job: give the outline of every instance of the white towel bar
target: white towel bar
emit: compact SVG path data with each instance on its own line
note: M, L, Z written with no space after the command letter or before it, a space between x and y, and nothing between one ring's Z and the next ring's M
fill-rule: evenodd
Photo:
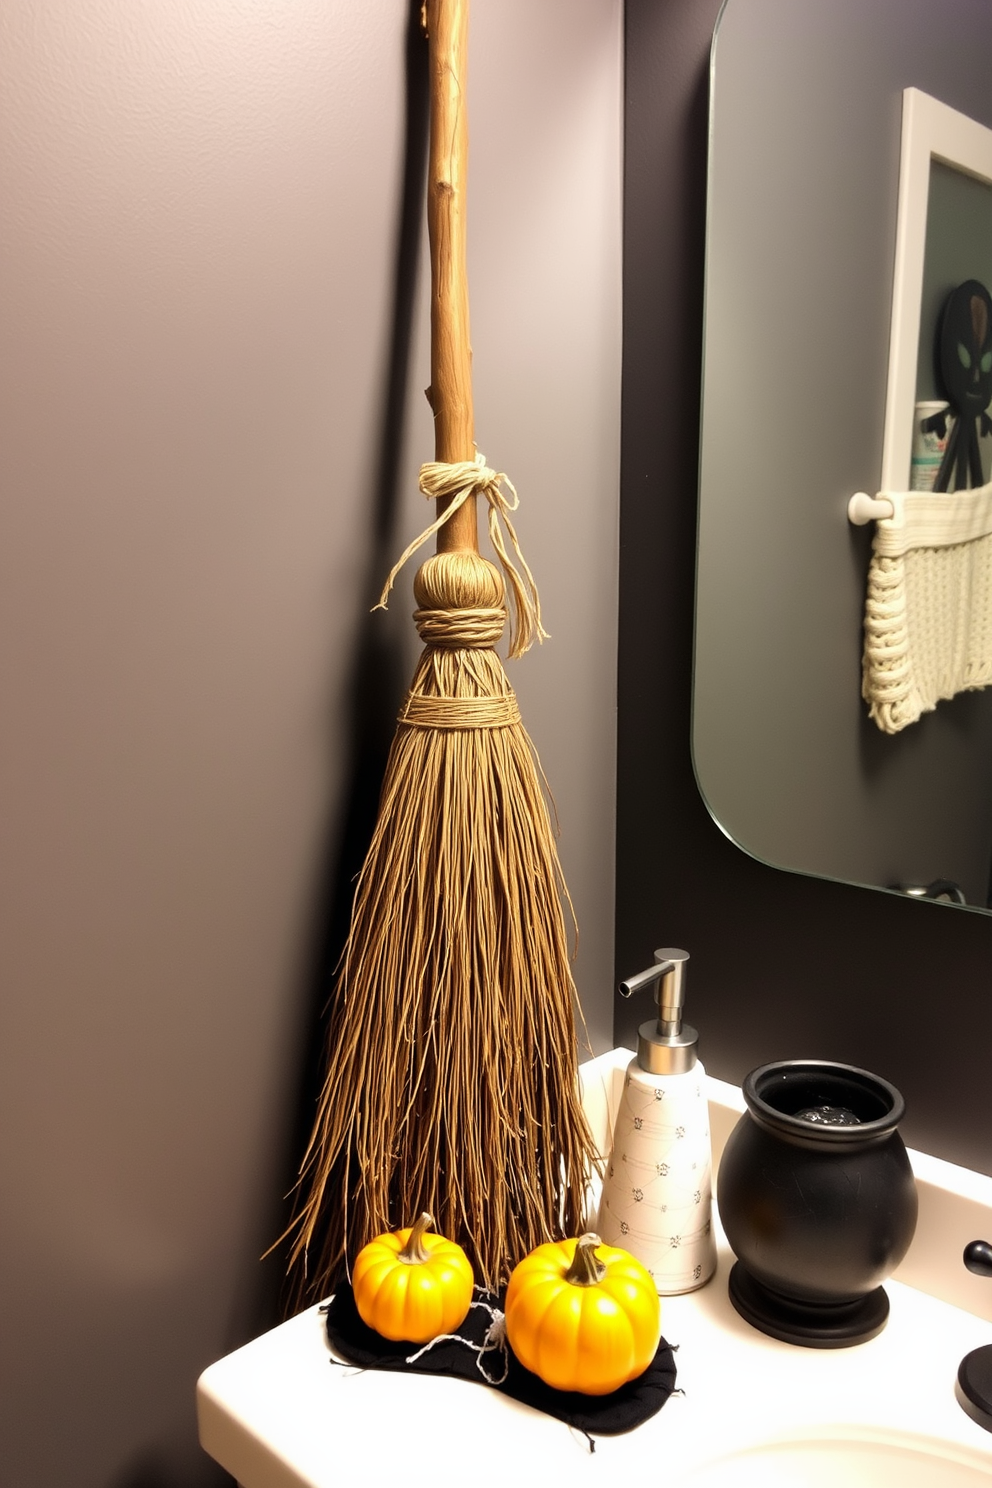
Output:
M891 518L895 514L892 502L884 498L876 499L863 492L858 492L851 497L847 507L848 519L853 525L863 526L871 521Z

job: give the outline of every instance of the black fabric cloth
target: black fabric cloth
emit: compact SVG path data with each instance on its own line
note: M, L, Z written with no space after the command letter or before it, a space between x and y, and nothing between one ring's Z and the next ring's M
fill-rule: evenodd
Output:
M368 1327L359 1316L350 1285L345 1285L325 1308L328 1339L336 1353L356 1367L454 1376L492 1387L585 1432L589 1436L618 1434L632 1429L660 1411L675 1387L676 1369L672 1347L662 1338L652 1362L641 1376L609 1394L600 1396L554 1390L518 1362L509 1346L479 1354L493 1319L486 1306L502 1311L502 1299L476 1286L473 1300L487 1305L472 1307L456 1336L466 1342L445 1339L431 1346L413 1362L408 1362L422 1347L408 1342L390 1342ZM508 1363L506 1379L498 1382Z

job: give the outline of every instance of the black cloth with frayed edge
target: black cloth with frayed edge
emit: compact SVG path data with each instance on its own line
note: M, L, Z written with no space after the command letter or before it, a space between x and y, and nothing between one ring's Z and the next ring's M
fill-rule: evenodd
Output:
M498 1346L480 1353L493 1320L490 1309L502 1309L502 1298L479 1287L474 1288L473 1305L455 1336L427 1346L387 1340L366 1325L359 1316L350 1284L344 1286L325 1308L327 1334L333 1349L346 1361L361 1368L419 1372L457 1377L487 1385L591 1435L611 1435L629 1431L660 1411L675 1387L676 1369L672 1348L662 1337L652 1363L641 1376L608 1395L595 1396L552 1389L519 1362L506 1342L505 1353Z

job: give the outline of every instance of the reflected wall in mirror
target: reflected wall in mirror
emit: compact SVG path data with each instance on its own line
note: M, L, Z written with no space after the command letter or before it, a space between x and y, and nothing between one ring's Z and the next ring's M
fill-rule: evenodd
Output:
M923 284L920 295L920 318L915 375L915 403L932 403L936 409L946 402L946 393L939 371L937 350L947 299L957 286L972 278L987 286L992 285L992 185L938 159L931 159L928 169L928 193ZM980 432L980 451L983 481L989 481L992 450L992 438L984 427ZM929 489L926 477L909 481L912 488ZM883 464L883 485L887 483Z
M717 822L744 850L776 866L878 887L949 880L960 885L969 907L987 907L992 866L992 692L961 693L895 736L884 735L871 722L861 695L862 624L871 532L848 524L845 507L853 491L881 489L897 224L903 92L911 86L992 128L992 7L983 0L765 0L727 0L716 33L713 62L692 754L701 790Z
M966 404L970 407L979 382L982 396L976 401L983 412L992 394L986 369L982 379L964 344L956 344L968 366L955 355L950 366L945 358L944 334L955 318L947 314L955 292L970 280L981 292L986 310L992 263L992 129L912 86L903 93L896 237L881 483L884 491L948 489L982 483L982 471L975 470L975 481L946 479L954 448L971 419L946 439L948 453L938 472L927 468L935 441L916 438L914 415L939 411L941 420L964 383ZM935 433L933 416L926 420L927 432ZM976 467L983 453L975 443Z

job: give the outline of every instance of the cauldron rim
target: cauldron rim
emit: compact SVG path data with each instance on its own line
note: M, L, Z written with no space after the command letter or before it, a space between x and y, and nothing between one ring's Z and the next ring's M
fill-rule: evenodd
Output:
M772 1062L755 1068L743 1080L742 1091L750 1113L759 1124L784 1136L819 1145L854 1147L870 1145L895 1130L905 1115L905 1102L900 1092L889 1082L863 1068L828 1060L797 1059ZM769 1096L779 1093L798 1108L816 1103L810 1099L792 1099L800 1089L804 1078L812 1085L818 1080L847 1086L848 1092L882 1107L881 1114L856 1125L836 1126L814 1124L772 1103Z

